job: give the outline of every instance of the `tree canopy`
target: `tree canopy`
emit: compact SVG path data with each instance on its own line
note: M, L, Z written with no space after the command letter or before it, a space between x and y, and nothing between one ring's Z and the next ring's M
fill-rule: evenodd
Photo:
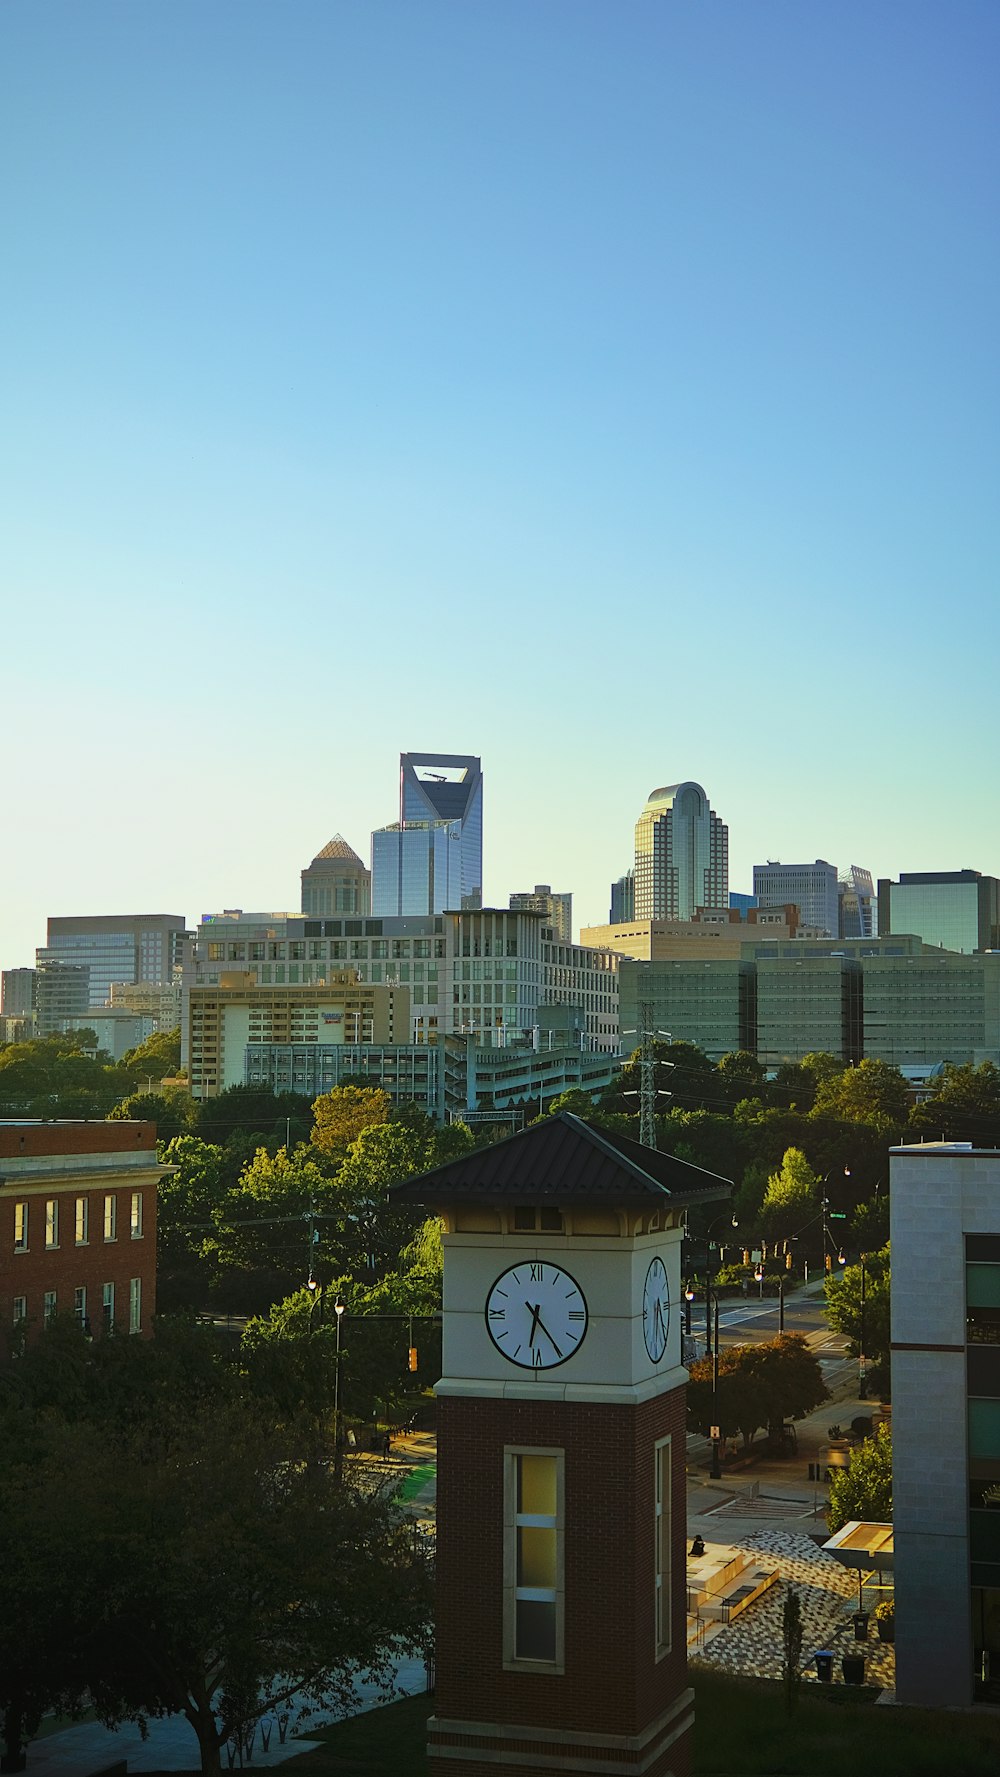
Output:
M713 1359L705 1358L691 1366L687 1400L689 1429L708 1435L711 1426L718 1423L725 1438L740 1434L748 1446L759 1428L779 1426L786 1419L801 1419L829 1396L818 1359L800 1334L786 1334L773 1341L752 1345L727 1347L718 1354L717 1387L714 1383Z
M86 1694L104 1721L183 1712L198 1738L203 1772L218 1772L221 1747L238 1729L296 1693L335 1704L349 1695L357 1671L385 1674L400 1641L418 1643L427 1631L428 1579L407 1528L387 1500L336 1480L317 1403L282 1391L273 1365L228 1362L208 1333L160 1326L153 1341L99 1340L89 1347L78 1327L53 1322L0 1386L0 1554L4 1560L5 1610L0 1625L0 1700L9 1734L29 1736L44 1708L75 1706Z

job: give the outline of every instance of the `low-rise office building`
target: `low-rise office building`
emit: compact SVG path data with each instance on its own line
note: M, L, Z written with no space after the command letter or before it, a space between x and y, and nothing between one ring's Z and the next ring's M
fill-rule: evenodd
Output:
M25 1328L29 1336L58 1313L75 1313L86 1331L149 1334L155 1309L157 1186L169 1169L157 1160L155 1125L145 1122L41 1122L14 1120L0 1122L0 1323L12 1333Z
M669 1032L673 1039L694 1042L714 1061L736 1050L752 1050L755 1045L755 972L752 964L736 958L716 958L710 961L695 960L643 962L624 958L619 973L623 1055L629 1055L639 1045L642 1020L639 1009L644 1005L651 1007L651 1026L657 1032Z
M260 984L250 972L223 971L217 985L190 987L187 997L188 1036L187 1045L192 1096L211 1099L231 1087L245 1083L247 1049L286 1045L303 1048L316 1044L394 1044L407 1041L410 1027L410 990L398 985L364 983L353 969L332 973L328 981L312 985Z

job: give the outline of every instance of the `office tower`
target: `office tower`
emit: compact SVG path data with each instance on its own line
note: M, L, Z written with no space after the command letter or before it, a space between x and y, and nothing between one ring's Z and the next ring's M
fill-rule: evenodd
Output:
M37 972L29 967L3 971L0 1002L0 1013L6 1016L30 1018L35 1014Z
M898 883L881 878L878 884L878 933L914 933L926 943L948 950L965 953L1000 948L1000 880L969 869L951 872L901 873Z
M85 1017L90 1005L90 972L87 965L60 961L39 953L36 990L36 1009L38 1034L43 1037L63 1031L69 1021Z
M833 937L839 936L839 908L837 871L833 865L820 858L811 864L785 864L775 861L753 866L753 892L759 906L781 906L792 904L799 906L802 924Z
M847 938L872 937L876 934L876 906L874 885L870 872L853 864L848 871L842 874L838 882L838 936Z
M185 921L181 915L155 915L54 917L47 921L47 944L36 953L39 964L53 962L77 965L89 969L89 1006L104 1006L110 1002L112 984L144 982L169 984L182 960L182 944L185 934Z
M482 906L482 775L479 757L409 753L400 756L400 821L372 833L372 910L376 915L393 916L431 914Z
M610 925L618 925L630 922L635 918L635 871L633 867L611 885L611 896L609 920Z
M301 873L301 911L305 916L324 917L340 913L362 915L369 913L371 908L371 872L339 832L313 859Z
M566 943L572 943L572 893L554 893L548 884L536 884L532 892L513 892L508 899L511 911L533 912L542 914L555 928L556 937Z
M635 827L635 917L639 919L692 919L699 907L724 907L728 905L728 828L711 809L703 788L692 781L653 790Z

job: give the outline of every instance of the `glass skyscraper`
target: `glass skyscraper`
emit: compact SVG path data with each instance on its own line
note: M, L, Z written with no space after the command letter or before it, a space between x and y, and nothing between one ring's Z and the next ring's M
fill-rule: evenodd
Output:
M427 914L482 906L482 771L479 757L409 753L400 756L400 821L372 833L372 913L383 916Z

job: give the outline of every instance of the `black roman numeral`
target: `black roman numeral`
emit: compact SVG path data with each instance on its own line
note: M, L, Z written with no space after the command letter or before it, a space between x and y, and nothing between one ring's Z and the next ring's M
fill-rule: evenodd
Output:
M532 1263L529 1268L530 1275L529 1281L536 1283L544 1281L544 1265L540 1263L536 1264Z

